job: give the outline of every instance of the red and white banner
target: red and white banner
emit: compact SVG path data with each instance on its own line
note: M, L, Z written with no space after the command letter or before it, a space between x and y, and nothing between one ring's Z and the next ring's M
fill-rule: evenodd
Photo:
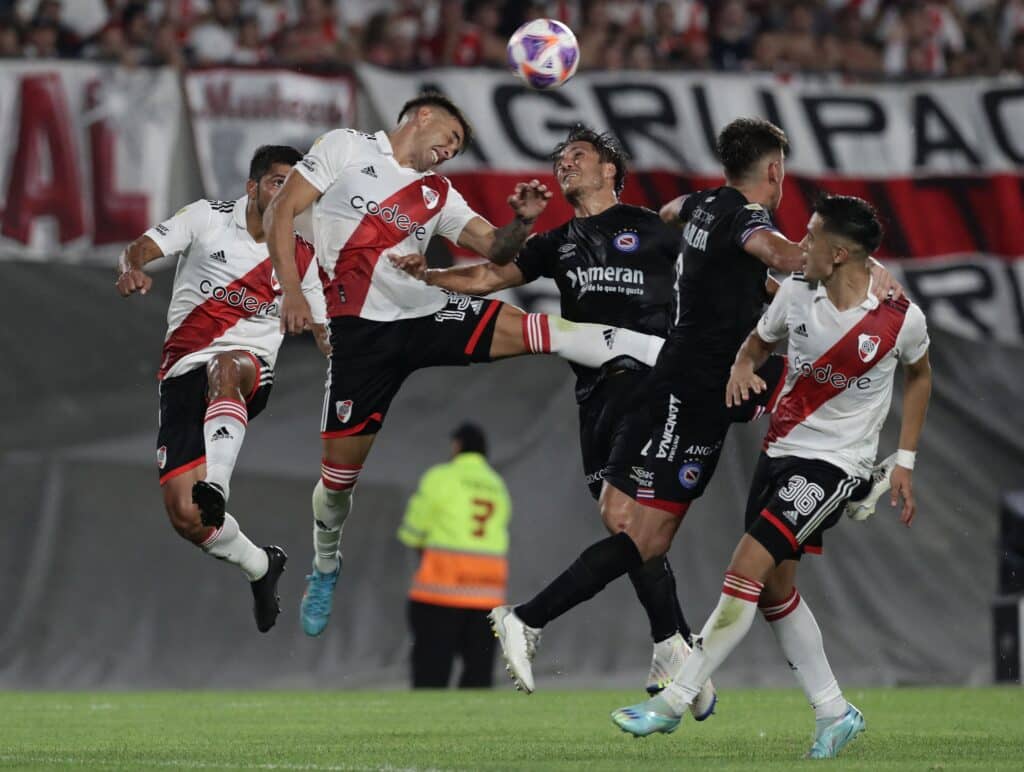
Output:
M312 76L284 70L241 70L217 68L190 72L184 78L205 196L216 199L234 199L244 194L250 160L257 147L264 144L291 145L304 154L317 137L330 129L353 126L355 118L355 84L349 76Z
M176 72L169 69L123 69L90 63L26 62L7 61L0 65L0 135L6 139L0 146L0 258L112 262L112 257L129 241L169 214L168 187L182 115L182 105Z
M814 197L820 191L862 196L878 207L887 230L880 256L900 260L893 265L933 323L972 338L1024 344L1024 78L854 86L826 80L781 82L770 76L622 72L579 75L562 89L536 93L503 72L453 69L399 74L363 65L359 77L375 110L390 120L400 104L430 86L454 98L475 127L475 145L441 169L479 212L500 225L511 217L505 201L515 182L534 176L554 187L549 153L577 120L617 135L632 158L623 201L655 208L682 193L723 183L713 149L716 133L734 117L756 114L784 127L791 141L783 201L775 220L793 239L802 237ZM571 208L557 194L537 226L541 231L571 218ZM526 287L524 302L539 303L552 291Z

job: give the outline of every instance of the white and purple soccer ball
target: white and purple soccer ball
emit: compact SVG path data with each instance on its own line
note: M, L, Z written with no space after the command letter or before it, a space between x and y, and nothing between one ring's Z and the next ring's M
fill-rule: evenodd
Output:
M507 47L508 63L513 72L532 88L542 90L555 88L564 84L576 71L579 61L579 48L575 35L568 26L556 20L548 19L537 19L521 25L510 38Z

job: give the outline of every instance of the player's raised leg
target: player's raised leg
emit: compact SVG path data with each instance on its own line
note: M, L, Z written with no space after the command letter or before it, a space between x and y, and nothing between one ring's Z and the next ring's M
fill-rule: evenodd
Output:
M192 499L199 508L203 525L218 528L223 525L226 503L230 493L230 479L244 440L248 419L247 400L253 396L260 385L262 368L258 359L250 353L242 351L230 351L213 356L206 366L208 386L208 405L204 416L203 429L206 463L206 474L192 487Z
M648 365L654 364L664 342L663 338L609 325L572 322L555 315L538 313L528 313L510 304L503 304L499 312L490 351L492 360L526 354L556 354L572 362L589 367L597 367L620 356L627 356Z
M311 572L306 578L306 588L300 605L300 616L304 632L311 636L320 635L328 624L333 604L333 596L340 573L342 562L340 543L344 524L351 511L355 486L376 434L355 436L325 437L323 441L323 454L320 479L315 486L312 497L314 558Z
M172 525L179 535L213 557L239 567L249 581L254 599L254 614L259 632L266 632L272 628L280 611L277 594L277 586L288 556L277 546L258 547L242 531L236 519L228 513L224 513L221 526L215 527L202 524L199 509L192 500L192 487L206 475L205 464L200 464L162 482L162 490L165 507Z

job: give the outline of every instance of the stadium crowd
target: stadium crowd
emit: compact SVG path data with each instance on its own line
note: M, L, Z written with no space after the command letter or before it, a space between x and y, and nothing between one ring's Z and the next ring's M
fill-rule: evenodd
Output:
M507 35L526 19L542 17L562 18L577 32L583 69L669 69L833 73L861 79L947 77L1024 72L1024 0L545 0L73 0L0 0L0 58L83 58L131 65L276 65L309 69L336 69L361 60L404 71L431 66L503 66Z

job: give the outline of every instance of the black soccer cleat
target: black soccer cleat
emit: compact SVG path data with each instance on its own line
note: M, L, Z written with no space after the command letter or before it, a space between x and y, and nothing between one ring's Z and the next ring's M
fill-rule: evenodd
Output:
M267 546L263 548L268 557L268 570L264 576L250 583L254 599L253 611L258 630L262 633L269 631L274 625L280 612L279 599L277 592L278 580L284 571L288 556L279 546Z
M226 503L224 493L220 487L214 483L200 480L196 482L192 489L192 501L198 506L202 525L209 527L220 528L224 524Z

